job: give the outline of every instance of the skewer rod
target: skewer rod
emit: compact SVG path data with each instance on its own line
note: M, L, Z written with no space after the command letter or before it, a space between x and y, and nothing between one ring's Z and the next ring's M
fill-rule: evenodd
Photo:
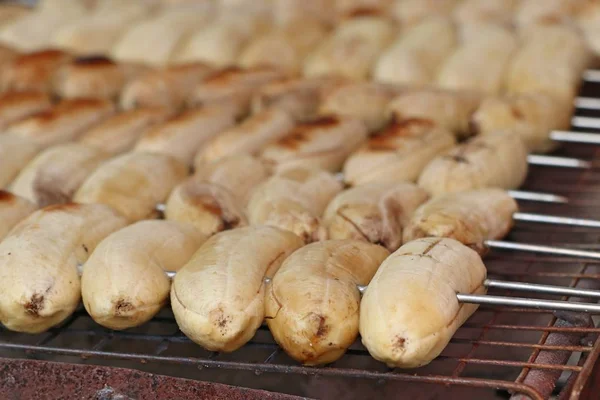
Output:
M479 304L510 306L552 310L558 310L591 312L600 313L600 305L594 304L571 302L507 297L503 296L475 295L456 294L460 302ZM514 282L500 281L487 279L483 284L488 287L507 289L538 293L586 297L596 298L600 299L600 291L571 288L556 286ZM368 285L358 285L357 287L362 296L365 292ZM175 276L176 272L172 271L166 271L166 273L171 279ZM269 278L265 278L264 282L268 284L272 280Z
M550 139L557 141L566 142L579 143L600 145L600 134L569 131L556 130L550 133Z
M596 129L600 129L600 118L588 117L578 116L576 116L572 118L571 123L573 127L582 128Z
M600 299L600 291L565 287L550 285L537 284L521 282L515 282L487 279L483 284L489 288L495 288L529 292L536 293L570 296L585 297Z
M564 204L568 203L568 199L566 197L547 193L512 190L507 191L511 197L517 200L525 200L541 202L553 203Z
M508 306L530 308L555 311L559 310L566 311L600 313L600 304L585 303L561 301L533 299L508 297L504 296L476 295L464 294L457 294L457 298L460 302L465 303L485 305Z
M583 76L583 80L590 82L600 82L600 70L597 70L592 69L584 71Z
M523 251L544 254L573 257L594 259L596 260L600 260L600 252L570 249L539 245L515 243L495 240L487 240L483 243L488 247L498 249Z
M529 213L517 212L513 214L513 219L519 221L532 222L553 224L560 225L564 225L582 227L600 228L600 220L582 219L566 217L562 217L550 215L537 214Z
M600 110L600 99L595 98L591 97L577 97L574 102L575 107L577 108L595 110Z
M555 167L572 168L579 168L588 169L591 167L591 163L587 161L581 159L565 157L552 156L540 155L535 155L531 154L527 156L527 160L530 165L549 166Z

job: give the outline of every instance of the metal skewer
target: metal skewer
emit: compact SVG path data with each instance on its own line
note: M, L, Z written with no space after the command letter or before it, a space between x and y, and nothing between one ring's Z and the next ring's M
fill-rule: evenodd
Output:
M562 301L519 298L504 296L460 294L456 298L462 303L477 304L520 307L538 309L557 311L572 311L577 312L600 313L600 304Z
M541 245L517 243L497 240L486 240L483 244L490 249L513 250L536 253L570 257L600 260L600 252L564 248Z
M565 197L549 193L537 192L524 191L516 190L510 190L506 192L508 192L511 197L517 200L524 200L541 202L550 203L563 204L567 204L569 200ZM336 173L335 178L340 182L344 182L344 177L343 173ZM164 211L164 204L161 204L162 209L157 206L157 210Z
M583 76L583 80L588 82L592 82L596 83L600 82L600 70L589 69L589 70L584 71Z
M600 110L600 99L591 97L577 97L574 102L574 105L576 108L592 110Z
M517 190L508 190L509 195L514 199L518 200L522 200L542 202L548 203L567 204L568 200L566 197L548 193L536 192L523 191Z
M456 293L458 301L463 303L518 307L558 311L567 311L600 313L600 304L551 300L535 299L516 297L489 295L477 295ZM489 288L510 289L508 290L545 294L566 296L587 297L595 299L600 299L600 291L559 286L485 279L484 286ZM358 285L357 287L361 295L364 294L368 287L367 285ZM172 279L177 273L173 271L166 271L167 276ZM271 278L266 277L263 281L267 284L271 283Z
M600 118L593 117L575 116L571 119L571 124L573 127L580 128L596 129L600 129Z
M573 131L566 131L558 130L550 132L550 138L556 141L576 143L589 144L600 144L600 134L590 133L577 132Z
M517 212L513 214L513 219L517 221L532 222L552 224L559 225L564 225L581 227L600 228L600 220L583 219L567 217L562 217L550 215L539 214L529 213Z
M591 162L580 159L565 157L554 156L540 155L531 154L527 156L527 160L530 165L551 166L555 167L572 168L580 168L587 169L591 167Z

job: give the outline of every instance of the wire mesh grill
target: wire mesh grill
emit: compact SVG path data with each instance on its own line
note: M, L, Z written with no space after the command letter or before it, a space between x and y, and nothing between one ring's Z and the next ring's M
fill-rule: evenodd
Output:
M140 327L121 332L107 330L94 323L82 308L60 326L40 335L28 335L0 330L0 356L32 358L136 368L162 374L213 381L322 398L341 396L345 398L399 398L431 399L442 397L446 399L463 398L493 399L505 397L543 399L558 391L561 399L577 399L589 378L600 352L600 330L588 315L502 307L482 306L457 333L442 355L427 366L413 370L393 370L374 360L358 341L343 358L328 367L310 368L300 366L289 358L274 342L267 328L261 327L251 342L232 354L220 354L206 351L189 341L179 330L169 309L165 309L153 320ZM600 200L600 150L593 146L565 144L557 154L594 160L595 167L589 170L532 167L524 189L567 195L571 202L567 205L521 202L521 211L587 218L598 218L596 203ZM494 250L485 259L490 278L596 289L600 289L600 262ZM508 237L510 241L600 250L600 233L598 229L565 227L519 222ZM504 290L491 289L489 294L518 295ZM556 296L531 295L536 298L560 299ZM592 93L589 86L582 91L587 97ZM590 111L579 115L600 116Z

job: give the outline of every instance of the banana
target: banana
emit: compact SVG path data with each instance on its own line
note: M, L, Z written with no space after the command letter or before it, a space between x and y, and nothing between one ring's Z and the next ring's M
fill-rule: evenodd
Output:
M111 329L119 330L138 326L151 319L168 300L171 283L165 271L177 271L187 262L207 238L192 227L170 221L158 220L150 220L138 222L115 232L107 237L98 245L84 265L81 281L81 288L83 304L91 317L99 324Z
M70 204L50 206L35 212L19 223L0 244L0 321L8 329L21 332L40 333L60 323L74 311L79 303L81 295L78 265L83 264L100 241L113 232L125 226L127 221L108 206L98 204L84 205Z
M428 199L427 192L413 184L407 183L394 184L382 183L374 183L355 187L339 193L329 204L323 216L323 225L327 230L328 239L353 239L381 245L391 251L398 249L402 243L403 230L415 210Z
M251 225L269 225L293 232L307 242L326 239L326 230L321 226L320 218L330 200L343 188L331 173L318 169L305 167L301 168L296 167L283 170L270 178L255 189L248 204L247 211L248 220Z
M415 182L423 170L435 157L448 151L457 144L454 135L446 129L436 126L432 121L421 119L408 119L401 122L394 122L379 134L372 137L346 160L343 167L344 179L347 184L355 186L370 183L384 183Z
M273 227L258 226L242 228L219 233L208 240L178 272L173 282L171 290L171 302L176 321L182 332L192 340L207 349L213 351L231 352L241 347L251 339L264 320L265 278L271 278L286 258L303 244L296 235Z
M35 211L37 209L36 205L26 199L22 198L4 190L0 190L0 241L7 236L11 229L19 222Z
M522 185L526 177L528 168L527 157L527 150L518 133L498 131L487 135L476 137L463 144L456 147L446 154L439 156L430 162L419 177L418 184L434 196L446 193L490 187L496 187L504 189L515 189Z
M415 368L428 364L443 351L456 331L476 309L479 305L458 303L456 294L484 294L486 290L484 284L486 277L486 269L481 259L475 251L452 239L442 238L424 238L407 243L384 261L369 284L361 301L359 329L363 344L374 358L385 363L390 367Z
M426 119L433 121L441 127L454 133L457 137L462 138L472 135L470 124L471 118L481 103L482 96L476 92L462 91L456 91L445 89L434 89L409 90L401 94L389 104L388 109L395 121L400 122L404 120L413 118Z
M379 266L389 254L384 248L359 241L349 240L329 240L308 245L296 251L286 259L268 286L265 301L265 317L270 330L278 344L294 359L306 365L315 365L331 363L342 357L350 345L356 340L358 333L360 294L356 285L367 285Z
M24 168L10 186L10 190L15 194L21 196L42 207L53 204L70 202L74 194L85 180L109 155L98 149L81 143L68 143L49 148L38 155Z
M402 241L406 242L425 237L448 237L456 240L476 250L483 255L487 250L484 241L492 239L501 239L511 230L513 223L512 215L519 210L516 202L505 190L490 188L449 194L435 198L424 204L416 210L405 227Z
M156 216L156 205L165 201L173 188L187 175L187 167L175 159L165 155L139 152L134 152L118 156L110 160L94 171L85 181L74 195L74 201L85 204L98 203L110 205L132 222Z
M294 125L294 120L285 112L278 109L267 109L256 114L250 117L240 124L229 129L219 135L212 140L197 153L194 164L198 167L201 164L213 162L226 157L242 154L249 154L253 155L257 153L268 144L284 137L289 134Z
M300 166L315 166L333 172L340 170L346 158L362 144L367 138L367 131L363 123L357 119L344 117L330 116L298 124L289 134L264 148L260 155L261 159L275 168L273 169Z

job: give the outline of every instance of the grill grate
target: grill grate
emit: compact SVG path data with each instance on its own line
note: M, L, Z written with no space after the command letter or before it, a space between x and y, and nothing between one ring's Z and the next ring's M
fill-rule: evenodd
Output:
M60 326L40 335L25 335L0 329L0 356L38 359L137 368L151 372L324 398L339 396L346 398L394 398L435 399L474 398L483 399L516 398L546 399L555 391L561 399L583 399L598 372L593 370L600 353L600 328L595 326L589 315L514 308L482 306L458 332L443 353L429 365L415 370L393 370L372 359L360 343L355 343L343 358L328 367L310 368L297 365L276 345L266 327L261 327L251 342L233 354L220 354L206 351L189 341L178 329L170 310L166 309L146 325L123 332L109 331L94 323L81 308ZM585 218L598 218L597 203L600 199L600 149L590 145L564 144L558 155L594 160L594 168L587 170L533 167L523 189L567 195L571 201L568 205L521 202L521 211ZM490 278L594 289L600 289L600 262L595 261L543 256L505 251L492 251L485 260ZM518 222L508 238L513 241L595 250L600 249L600 230ZM569 298L537 294L530 297L565 301ZM489 294L517 295L506 290L490 289ZM594 92L591 84L582 91L587 96ZM580 115L600 116L599 112L588 111ZM570 298L576 302L590 300Z

